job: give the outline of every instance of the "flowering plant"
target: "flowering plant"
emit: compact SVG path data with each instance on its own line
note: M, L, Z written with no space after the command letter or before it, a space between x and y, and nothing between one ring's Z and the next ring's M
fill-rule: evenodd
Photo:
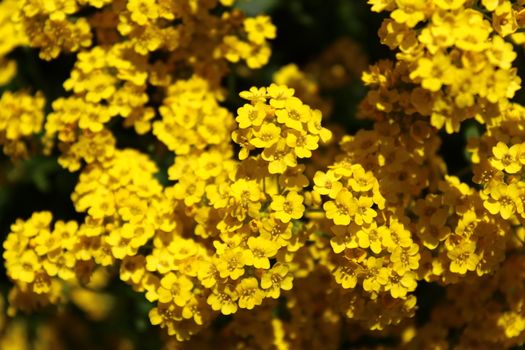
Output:
M513 348L525 344L525 107L521 102L519 69L525 41L525 0L401 0L335 1L318 12L310 1L156 0L3 0L0 4L0 144L3 149L0 206L4 227L3 245L4 278L0 290L0 349L153 349L341 349L360 347L383 349L458 349ZM293 44L301 25L313 34L333 21L329 12L344 13L361 30L339 29L339 39L327 29L323 47L315 51L313 37L305 36L306 47ZM378 45L364 43L378 31ZM299 57L305 47L311 56Z

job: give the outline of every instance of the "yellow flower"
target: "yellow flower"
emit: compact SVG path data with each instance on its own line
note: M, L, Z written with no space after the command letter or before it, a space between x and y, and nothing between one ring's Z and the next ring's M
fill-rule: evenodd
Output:
M513 7L511 3L507 1L500 4L495 10L492 15L492 24L495 30L503 37L507 36L513 33L518 29L518 25Z
M121 280L135 284L137 284L141 281L144 276L146 271L145 268L145 257L141 255L135 255L137 256L128 257L124 258L121 264L119 273Z
M271 269L264 272L261 278L261 287L264 289L267 296L275 299L279 298L281 289L287 291L292 289L293 276L290 272L288 266L284 264L276 263Z
M282 85L271 84L266 90L270 99L270 105L275 108L285 108L289 98L293 97L295 90Z
M141 247L146 244L148 240L154 236L155 232L154 227L146 222L141 224L135 224L127 223L122 226L121 233L122 237L129 240L129 245L132 247L137 249Z
M204 325L205 321L210 318L211 311L205 309L204 304L205 302L200 298L192 297L188 302L183 308L182 313L182 318L189 320L193 320L196 324L201 326Z
M484 200L483 205L491 214L495 215L499 213L504 220L508 220L517 211L523 211L523 204L519 196L520 191L515 184L507 185L499 183L490 188L489 197Z
M242 276L245 272L244 267L248 261L248 257L246 251L240 248L236 248L232 249L225 250L220 256L220 258L217 263L217 269L219 272L221 278L225 278L229 277L233 280L235 280Z
M377 212L371 208L373 206L374 202L371 197L361 196L357 201L356 206L357 204L357 209L354 215L354 219L357 225L361 225L365 224L370 224L375 217L377 216Z
M390 274L388 283L386 287L390 292L391 296L394 298L405 298L408 292L411 292L415 290L417 286L417 277L416 273L410 271L403 274L398 274L396 271Z
M127 256L132 256L136 254L138 248L134 248L129 245L130 239L128 238L124 238L121 234L121 230L113 230L109 236L105 237L105 241L111 248L111 252L113 256L117 259L122 259Z
M376 223L372 221L369 225L361 227L361 228L357 233L357 240L359 247L366 249L370 248L374 254L379 254L383 248L382 241L389 231L387 227L383 226L377 227Z
M169 252L165 249L155 249L152 253L146 256L146 270L152 272L158 272L161 274L165 274L170 271L175 269L175 262L173 258Z
M223 170L223 163L227 158L217 151L212 151L203 153L198 159L198 166L197 175L201 178L206 180L210 178L214 178L220 175Z
M329 201L324 204L323 207L326 213L327 218L332 219L336 225L346 225L350 224L350 220L357 212L358 208L357 201L348 190L341 190L338 194L334 201Z
M354 192L367 192L373 188L375 182L375 178L371 172L365 172L364 168L360 164L352 165L352 177L348 181L348 182Z
M494 36L492 40L492 45L490 49L486 53L489 60L491 64L495 65L503 69L510 69L512 66L512 62L516 59L517 55L513 48L512 44L506 41L499 36Z
M379 292L388 282L388 275L389 277L388 269L383 266L383 259L377 259L374 257L369 257L366 261L363 284L363 289L368 292Z
M261 237L274 241L281 246L284 246L288 244L288 240L292 237L292 222L285 223L271 215L270 217L263 220L257 222L257 227L259 228Z
M41 269L41 264L38 257L35 252L31 250L28 250L23 252L19 259L7 264L6 268L9 275L12 279L22 281L20 282L30 283L34 281L37 273Z
M172 187L172 193L174 198L184 200L184 203L188 206L195 204L200 202L205 192L205 187L204 182L200 181L180 181Z
M254 138L250 139L250 143L254 146L258 148L268 148L278 142L281 135L281 128L272 123L264 123L258 130L254 131Z
M304 129L303 124L308 122L311 117L311 110L307 105L303 104L301 100L295 97L291 97L286 100L283 109L277 109L275 112L278 122L285 125L290 128L296 130L300 132Z
M463 213L463 214L458 222L454 233L465 238L469 238L473 235L477 225L481 220L473 209Z
M42 256L53 252L59 248L61 248L61 242L59 237L48 230L44 230L39 232L39 234L35 237L34 241L35 245L35 252L40 256Z
M336 283L340 284L344 289L348 289L353 288L357 285L358 279L359 276L364 273L364 269L358 264L354 262L349 262L344 265L338 265L333 272Z
M24 92L13 93L9 91L5 91L0 98L0 108L3 112L0 116L0 145L4 145L4 153L9 156L16 158L23 156L27 156L27 150L24 139L42 130L42 123L44 119L43 109L45 102L43 95L39 92L34 97Z
M406 23L409 27L413 27L425 18L425 11L429 5L426 0L395 0L397 7L391 14L391 16L396 22L401 23Z
M419 266L420 255L419 254L419 246L415 243L408 247L409 248L398 247L393 251L390 260L392 264L394 271L401 275L411 270L416 270Z
M521 145L519 144L514 145L509 148L506 144L502 142L498 142L497 145L492 148L492 152L494 157L490 159L491 165L498 170L503 170L510 174L515 174L521 170L522 164L520 163L518 155L520 154Z
M158 18L158 6L154 0L129 0L127 4L127 8L131 13L131 19L138 24L143 26L147 24L150 19L154 20Z
M288 167L295 167L297 164L297 160L294 154L290 148L286 144L285 140L281 140L280 140L269 148L267 148L263 151L262 156L264 160L269 162L268 167L268 171L272 174L283 174Z
M230 205L233 210L234 208L233 214L240 218L244 218L247 214L253 217L257 216L261 207L262 193L257 182L254 180L248 180L241 178L233 183L230 187ZM232 203L232 202L237 204L236 208Z
M498 326L502 328L507 338L512 338L517 337L521 335L525 329L525 319L522 314L517 313L515 312L509 311L507 312L503 312L498 318L497 322Z
M258 88L256 87L252 87L247 91L243 91L239 93L239 96L244 99L248 100L254 104L259 103L259 102L264 103L266 102L267 92L265 87Z
M159 302L164 303L168 303L172 302L181 307L185 305L187 301L191 299L191 291L193 288L193 284L190 279L183 275L177 275L171 271L163 277L160 281L160 286L158 290Z
M263 299L264 299L265 293L259 288L259 284L257 279L253 277L243 278L237 285L236 288L236 292L238 296L238 304L240 308L248 309L252 309L256 306L261 304Z
M260 68L266 64L270 60L271 50L267 44L263 45L251 44L253 45L249 45L249 49L245 55L246 63L248 67L252 69L256 69Z
M202 285L207 288L210 288L217 284L220 277L220 274L215 262L210 261L204 261L199 264L198 278Z
M215 209L224 208L228 205L228 199L230 198L229 191L230 187L225 183L217 185L211 184L206 187L206 197L210 202L210 203Z
M442 86L451 84L454 80L456 68L451 63L449 57L441 53L439 53L430 58L424 57L420 58L417 62L417 68L410 73L410 78L416 80L420 80L423 88L434 92L440 90Z
M239 297L236 290L230 285L226 285L220 288L216 287L211 294L207 297L207 302L213 310L218 311L225 315L229 315L234 313L237 311L238 307L237 301Z
M167 333L170 335L175 335L176 333L174 326L175 318L180 311L178 307L175 304L169 303L167 304L159 304L154 308L150 310L149 314L149 318L152 325L160 325L161 328L166 328Z
M392 253L397 247L407 248L411 246L413 242L411 238L411 233L405 227L402 223L395 219L391 218L388 231L384 231L383 242L384 246Z
M341 182L339 181L341 177L336 175L333 171L329 170L328 172L324 173L320 171L317 171L314 176L314 191L322 195L327 195L332 199L336 198L337 194L342 190L343 186Z
M311 117L307 124L307 128L310 133L314 135L319 135L321 142L326 143L332 139L332 133L329 129L322 127L321 122L322 118L322 114L320 110L314 109L316 110L311 110Z
M450 251L447 252L447 256L450 260L450 266L449 268L451 272L460 274L464 274L468 271L475 271L480 260L480 256L475 253L476 247L475 241L465 240Z
M252 42L258 44L262 44L268 39L275 39L276 35L276 27L272 24L269 16L256 16L258 17L249 18L245 19L244 24L245 29L248 34L248 39Z
M273 197L270 207L274 212L275 217L283 222L288 222L293 219L300 219L303 215L305 208L303 204L304 198L295 191L289 191L286 197L279 195Z
M331 230L336 235L330 239L330 243L333 250L336 254L340 253L348 248L356 248L359 246L357 240L357 234L361 229L361 227L352 222L347 226L333 226Z
M299 132L290 132L287 134L286 141L287 145L294 150L295 155L300 158L310 158L312 155L312 150L318 149L318 143L319 137Z
M239 124L239 128L243 129L247 128L251 126L260 126L264 120L266 116L266 111L265 104L260 102L254 105L246 104L242 107L237 110L237 115L236 120Z
M246 264L254 266L255 268L270 269L270 263L269 259L275 256L277 252L280 247L277 243L268 239L261 237L250 237L247 242L249 249L247 252L246 260Z
M484 18L481 12L469 8L459 13L456 19L456 27L453 33L455 37L455 45L462 50L479 52L485 49L488 44L488 38L492 30L491 26Z

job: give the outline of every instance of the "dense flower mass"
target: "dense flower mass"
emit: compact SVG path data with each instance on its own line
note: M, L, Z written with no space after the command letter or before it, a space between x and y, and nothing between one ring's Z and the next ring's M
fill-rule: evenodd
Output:
M359 45L347 38L338 39L306 64L278 66L265 84L242 84L270 61L271 43L279 34L269 15L247 15L230 0L3 0L0 4L0 141L5 159L16 168L49 158L75 179L70 198L76 214L67 218L48 207L13 222L3 238L3 261L10 288L0 288L0 349L65 349L75 336L81 344L92 321L103 323L119 312L130 325L127 312L140 311L140 327L154 329L164 349L332 349L353 348L402 349L513 349L525 343L525 108L517 98L521 85L518 58L525 40L525 0L368 0L368 10L384 13L378 40L392 51L390 57L369 65ZM68 57L67 78L51 93L42 85L20 78L26 68L13 57L33 49L44 64ZM348 85L358 75L367 89L355 113L364 126L350 132L337 125L338 106L328 95ZM444 149L451 136L466 133L469 139L452 151L466 157L466 168L451 172ZM130 334L115 332L109 349L134 349ZM123 308L118 302L125 297L132 301ZM61 335L73 325L72 336Z

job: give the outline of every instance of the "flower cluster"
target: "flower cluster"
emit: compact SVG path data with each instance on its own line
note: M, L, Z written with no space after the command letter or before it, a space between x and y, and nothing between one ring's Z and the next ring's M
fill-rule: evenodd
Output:
M158 305L150 313L151 322L167 329L168 334L186 339L216 317L216 311L226 315L234 313L239 309L252 309L266 298L278 299L282 291L292 289L292 272L298 268L293 262L295 252L305 245L307 226L300 221L305 211L304 200L301 190L310 183L303 174L305 167L296 161L273 175L262 153L236 161L217 132L201 140L202 145L180 145L174 149L179 154L168 171L169 178L177 183L164 189L153 176L159 169L144 155L131 149L117 150L108 132L108 141L99 143L103 148L86 143L88 165L83 168L72 198L77 211L88 213L83 223L57 221L53 230L49 229L52 217L50 212L35 213L28 221L15 223L4 245L8 274L17 285L17 293L34 293L44 302L57 302L60 297L52 287L53 283L89 280L96 267L120 265L119 277ZM171 90L185 95L170 101L205 111L211 106L220 111L213 94L201 95L205 90L195 82L182 81ZM301 103L287 87L272 85L268 90L279 89L289 94L280 101L285 106L289 99L296 103ZM262 116L268 125L278 125L278 114L273 111ZM203 122L182 124L191 132L199 132L203 126ZM192 94L182 87L196 83L198 95ZM320 118L313 131L331 136L320 124ZM262 100L266 98L266 88L240 93L245 95L262 90ZM240 131L245 116L240 108L238 118ZM317 112L301 104L308 117ZM23 299L18 298L18 308L27 309ZM292 135L292 131L283 122L283 129ZM224 110L222 124L230 114ZM222 114L211 114L209 118L219 118ZM184 113L184 108L177 108L175 113Z
M270 50L267 40L275 37L275 28L268 17L245 18L238 10L227 11L221 18L211 13L218 1L185 1L178 3L151 0L109 1L70 1L46 7L36 1L27 0L20 7L22 21L26 23L25 30L32 46L41 47L41 58L53 59L62 51L80 51L69 78L64 83L64 87L71 95L52 101L52 111L46 121L46 148L51 149L57 137L62 154L60 164L72 171L80 170L82 161L88 163L97 158L92 150L103 148L112 141L104 127L116 117L124 118L124 127L133 127L140 136L149 132L156 112L151 106L154 102L147 89L157 91L156 97L165 94L164 107L159 110L164 120L155 122L154 134L171 149L183 154L188 146L203 147L203 138L216 138L215 144L224 143L230 122L221 132L215 129L223 123L212 118L225 119L226 110L202 103L204 110L196 111L192 100L201 98L216 102L210 95L220 95L220 82L228 71L227 62L238 62L241 57L250 68L259 68L269 60ZM211 118L204 118L204 125L194 134L188 134L175 126L182 124L191 129L193 123L202 123L196 114L207 114ZM73 21L75 14L86 6L101 8L86 21L83 17ZM99 45L92 46L89 38L81 39L84 25ZM180 117L173 112L180 108L186 111L186 117ZM179 80L184 73L189 80L186 85ZM196 96L184 95L187 89L195 92ZM54 35L64 35L59 41ZM42 35L35 35L32 31L38 31ZM181 22L174 27L171 22ZM240 37L248 37L244 42Z
M317 149L320 142L327 142L331 137L331 131L321 126L322 111L312 109L298 98L294 96L294 89L274 84L267 88L254 88L241 93L241 97L250 101L250 104L246 104L238 109L238 114L236 118L239 128L232 135L233 140L242 147L238 157L242 160L248 158L251 151L262 150L261 157L268 165L269 174L284 174L288 168L296 168L298 158L310 158L313 151Z
M41 132L44 119L44 112L45 98L40 92L33 96L25 92L16 92L18 93L5 92L0 98L0 108L3 111L0 116L0 145L2 145L4 154L16 158L28 155L28 143L31 137Z
M473 0L443 1L409 0L383 1L369 0L373 11L391 11L391 16L383 22L380 32L381 42L398 51L395 62L383 61L374 66L364 77L364 82L372 88L364 102L366 115L371 117L374 113L371 107L383 113L393 113L418 114L429 118L432 126L439 129L443 128L449 133L458 132L461 122L471 118L487 123L496 115L501 103L513 97L520 86L521 81L512 65L516 57L512 44L503 39L518 30L517 17L521 7L513 7L511 1L482 1L483 8L472 7ZM487 15L492 15L492 23L486 20Z
M168 87L166 96L159 110L162 117L162 121L155 121L153 125L153 133L169 150L174 152L178 155L185 155L203 150L208 146L219 148L227 148L234 121L229 111L219 105L220 94L211 92L207 82L200 78L193 77L189 80L181 80Z
M361 79L369 88L358 115L371 121L370 127L350 134L324 123L336 108L324 93L342 87L363 71L366 61L355 43L341 38L305 67L290 64L275 72L272 83L240 92L236 113L229 111L235 100L223 86L233 66L245 72L265 65L270 57L269 41L277 36L269 16L247 17L228 0L6 0L0 4L0 31L5 34L0 45L0 84L11 80L17 69L7 56L17 46L35 47L44 61L74 53L72 68L63 85L64 93L47 104L42 92L5 91L0 98L0 144L13 161L39 153L52 157L66 170L77 173L71 199L77 215L75 220L62 220L60 214L42 210L13 223L3 243L4 268L12 284L5 307L0 293L0 348L61 348L60 334L75 316L60 312L44 325L31 326L39 341L32 344L25 323L4 319L47 306L73 304L92 320L104 321L120 297L107 292L112 284L123 284L146 308L142 316L163 331L166 348L283 349L339 349L341 343L362 342L377 336L395 339L396 349L445 348L512 348L525 343L525 254L525 107L512 100L521 83L513 63L524 20L524 1L489 0L369 0L372 11L388 13L379 32L381 42L396 52L396 60L383 60L365 70ZM475 129L466 145L467 169L458 175L449 171L441 148L448 135L462 131L466 124ZM130 348L117 335L111 346Z
M12 17L17 13L18 7L17 0L8 0L0 2L0 32L1 36L0 43L0 84L3 85L9 82L16 75L17 65L16 61L7 57L17 46L26 45L27 43L27 39L23 32L22 28L16 23L12 21Z

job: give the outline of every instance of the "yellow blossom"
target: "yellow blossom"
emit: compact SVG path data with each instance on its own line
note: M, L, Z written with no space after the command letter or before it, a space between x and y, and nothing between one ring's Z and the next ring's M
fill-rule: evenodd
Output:
M285 196L280 195L272 197L271 209L275 211L274 216L279 219L283 222L288 222L293 219L300 219L303 215L305 208L303 204L304 198L295 191L291 191Z
M350 192L343 190L342 189L336 197L334 201L329 201L325 203L323 207L326 212L327 218L332 219L336 225L348 225L352 217L356 214L358 210L358 206L357 201Z
M292 289L292 285L293 277L288 268L286 264L275 264L271 269L264 272L261 279L261 286L265 291L268 296L275 299L279 298L281 289L287 291Z

